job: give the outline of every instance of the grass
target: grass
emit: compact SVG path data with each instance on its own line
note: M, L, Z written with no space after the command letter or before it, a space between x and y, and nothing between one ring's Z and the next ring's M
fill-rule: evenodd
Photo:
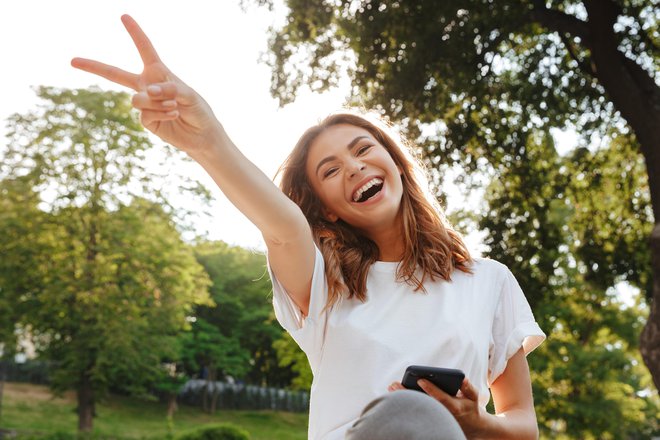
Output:
M69 392L60 397L53 397L47 387L32 384L14 383L5 383L0 428L15 431L20 435L62 432L75 433L77 426L75 394ZM213 415L204 413L198 408L181 406L174 416L172 432L176 435L212 423L231 423L248 431L252 440L302 440L307 438L307 414L266 411L219 411ZM169 430L166 418L166 405L155 402L147 402L120 396L111 396L96 404L96 414L93 433L105 437L117 437L123 439L162 439L167 438Z

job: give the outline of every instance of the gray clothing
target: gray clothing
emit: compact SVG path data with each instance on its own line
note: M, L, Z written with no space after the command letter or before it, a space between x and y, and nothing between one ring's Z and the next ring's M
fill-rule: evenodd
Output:
M405 390L398 390L382 396L374 400L365 407L360 417L347 432L345 439L350 440L467 440L458 423L451 413L438 401L419 391Z

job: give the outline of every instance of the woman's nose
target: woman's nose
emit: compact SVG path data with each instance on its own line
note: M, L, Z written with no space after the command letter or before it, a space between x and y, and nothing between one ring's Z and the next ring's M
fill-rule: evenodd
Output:
M349 175L351 178L360 173L366 168L366 165L361 162L362 161L354 160L351 164L349 170Z

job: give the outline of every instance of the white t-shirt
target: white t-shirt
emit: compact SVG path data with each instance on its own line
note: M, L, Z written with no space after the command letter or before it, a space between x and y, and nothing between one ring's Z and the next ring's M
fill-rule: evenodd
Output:
M508 359L522 347L527 354L542 342L545 336L535 321L529 306L516 280L507 267L493 260L477 258L471 267L473 275L456 270L451 274L451 283L443 280L425 283L426 293L418 291L406 283L396 281L397 262L375 262L369 270L367 281L367 302L343 298L328 311L323 312L328 296L323 257L317 247L308 317L303 319L301 313L272 273L274 310L278 320L307 355L314 377L311 389L309 424L309 439L343 440L346 431L355 421L369 402L386 393L388 385L395 381L400 381L407 366L421 365L461 369L479 391L481 404L485 406L490 398L489 385L504 371Z

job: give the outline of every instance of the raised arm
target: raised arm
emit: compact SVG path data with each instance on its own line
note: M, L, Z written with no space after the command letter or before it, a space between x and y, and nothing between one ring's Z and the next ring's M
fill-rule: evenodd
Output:
M233 143L203 98L171 72L160 59L151 42L135 21L129 15L123 15L122 21L139 52L144 65L143 71L137 75L97 61L81 58L74 58L71 63L73 67L98 75L135 91L132 101L134 107L140 110L142 125L165 141L186 152L205 169L232 203L262 232L269 251L269 258L275 274L306 316L309 303L309 292L314 263L314 248L310 228L299 207L284 195L263 172L245 157Z

